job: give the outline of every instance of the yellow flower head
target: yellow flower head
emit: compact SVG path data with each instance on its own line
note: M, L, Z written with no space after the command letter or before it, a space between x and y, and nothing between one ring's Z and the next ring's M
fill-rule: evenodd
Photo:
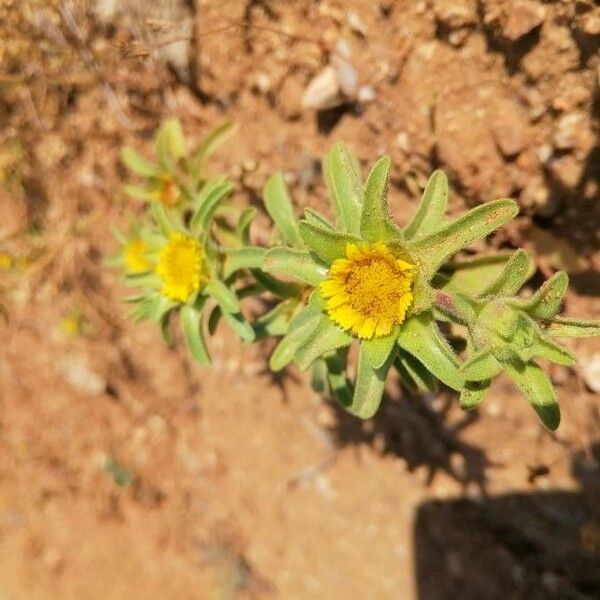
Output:
M146 255L148 248L145 242L140 239L133 239L126 244L123 253L125 264L127 271L131 273L140 273L146 271L150 268L151 264Z
M412 287L415 266L394 256L383 243L358 245L349 242L346 247L346 258L335 259L330 268L327 279L320 284L321 295L327 300L327 311L331 319L343 328L349 330L360 338L368 339L389 334L395 324L404 322L407 310L413 301Z
M163 282L162 294L169 299L185 303L193 293L199 290L206 280L202 262L203 253L198 241L191 237L182 233L173 232L168 241L159 254L156 272Z

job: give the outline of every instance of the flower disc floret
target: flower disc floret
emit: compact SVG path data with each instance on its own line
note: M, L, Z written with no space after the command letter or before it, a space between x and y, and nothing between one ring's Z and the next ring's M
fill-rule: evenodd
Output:
M414 265L394 255L384 243L355 245L349 242L346 247L346 258L337 259L332 263L326 280L321 283L320 288L321 295L327 300L326 309L331 319L343 328L364 339L388 335L395 324L402 323L413 300L412 288L415 270Z
M162 280L163 284L161 292L165 297L178 302L186 302L192 294L200 290L206 280L206 276L203 270L203 252L197 240L183 233L176 232L171 234L167 243L160 251L156 268L156 272Z

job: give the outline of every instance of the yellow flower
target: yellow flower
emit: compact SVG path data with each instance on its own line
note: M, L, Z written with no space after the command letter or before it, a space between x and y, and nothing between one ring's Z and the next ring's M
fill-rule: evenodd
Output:
M201 247L197 240L182 233L176 232L171 234L167 244L160 250L156 272L163 282L162 294L169 299L185 303L193 293L199 290L207 279L203 269L202 261L203 255Z
M0 270L6 270L10 269L13 265L13 260L11 255L5 252L0 252Z
M320 288L321 295L327 299L327 311L331 319L343 328L349 330L360 338L368 339L389 334L395 324L402 323L413 300L412 288L415 266L394 256L387 246L382 243L357 245L349 242L346 247L346 258L337 259L332 263L326 280L321 283Z
M131 273L140 273L146 271L150 268L151 264L146 255L148 248L145 242L140 239L133 239L126 244L124 250L124 258L126 269Z

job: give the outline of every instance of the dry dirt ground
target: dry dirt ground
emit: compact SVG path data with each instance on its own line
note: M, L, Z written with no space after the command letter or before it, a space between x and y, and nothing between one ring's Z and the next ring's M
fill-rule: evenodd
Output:
M128 322L117 277L101 261L114 250L108 226L123 226L140 207L121 193L126 174L117 157L123 142L150 156L152 131L165 116L178 116L193 141L228 116L241 125L236 138L212 163L212 171L232 174L238 202L258 205L266 175L283 168L299 206L326 207L318 160L334 140L345 139L355 148L365 168L385 151L394 159L391 201L399 222L414 206L422 184L433 168L445 168L452 184L452 211L505 195L519 200L522 216L486 244L490 247L525 247L538 254L539 278L563 267L572 277L565 312L600 318L599 71L600 8L591 0L534 1L282 0L59 1L0 0L0 596L1 600L262 599L600 598L600 410L591 367L600 339L574 342L582 367L552 370L563 408L563 423L555 435L545 431L508 381L500 379L477 415L462 414L453 393L411 398L392 382L380 413L371 422L359 423L311 391L305 376L293 369L277 380L264 371L267 346L239 347L224 329L213 342L214 368L202 371L178 344L166 349L155 327Z

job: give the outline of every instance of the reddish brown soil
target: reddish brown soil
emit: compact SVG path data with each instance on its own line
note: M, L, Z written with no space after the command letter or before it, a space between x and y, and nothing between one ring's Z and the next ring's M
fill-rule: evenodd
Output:
M241 124L235 140L213 160L212 171L230 173L237 183L236 201L257 204L267 175L283 168L299 207L327 207L317 161L334 140L345 139L356 149L365 169L381 154L390 152L394 163L391 203L399 222L414 208L421 185L433 168L445 168L452 182L452 211L500 196L514 196L524 209L515 223L488 241L488 247L526 247L539 254L539 277L565 267L573 280L565 312L600 318L598 87L600 14L591 1L532 2L504 0L454 1L214 1L142 3L36 2L4 0L0 12L0 251L12 255L17 267L0 273L0 598L10 600L217 599L600 598L600 502L599 481L600 407L579 369L553 368L564 419L556 435L547 433L507 380L498 380L488 401L476 415L464 415L450 391L433 398L410 398L392 380L382 409L373 421L359 423L311 391L306 376L293 369L277 380L264 371L267 346L240 347L224 328L213 342L214 368L205 371L193 363L180 343L166 349L153 325L133 326L121 301L125 291L102 260L115 249L108 230L141 209L120 191L127 176L117 157L123 142L150 154L152 132L163 117L177 115L194 141L227 115ZM301 105L306 85L329 61L339 40L348 43L361 86L371 86L375 99L317 111ZM584 363L600 348L599 339L570 343ZM122 467L113 477L106 461Z

